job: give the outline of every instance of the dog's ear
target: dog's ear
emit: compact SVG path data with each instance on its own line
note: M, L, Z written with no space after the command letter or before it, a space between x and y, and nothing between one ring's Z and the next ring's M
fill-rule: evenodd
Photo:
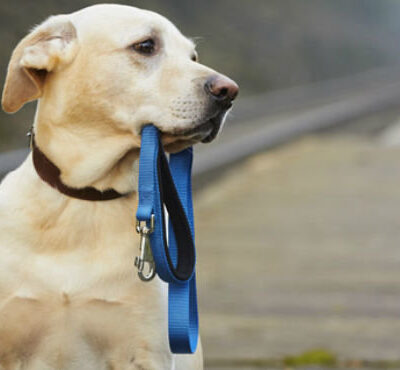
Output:
M42 94L45 81L48 73L56 71L72 61L76 55L77 49L77 39L76 30L72 23L64 15L52 17L37 27L23 39L22 39L13 52L9 64L2 97L2 106L4 110L9 113L13 113L17 111L27 102L40 98Z

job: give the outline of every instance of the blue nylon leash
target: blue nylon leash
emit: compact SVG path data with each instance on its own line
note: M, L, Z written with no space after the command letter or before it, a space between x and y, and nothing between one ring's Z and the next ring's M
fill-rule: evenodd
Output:
M191 147L178 153L170 155L169 164L160 142L160 135L158 129L152 125L147 125L142 130L139 166L139 200L137 212L137 231L141 234L140 255L135 261L135 265L139 268L139 277L145 281L150 281L156 272L162 280L168 283L168 327L170 348L172 353L194 353L196 349L198 340L198 320L195 267L194 228L192 198L191 173L193 152ZM167 210L169 215L168 226L168 244L166 240L166 235L164 206ZM149 271L145 273L146 263Z

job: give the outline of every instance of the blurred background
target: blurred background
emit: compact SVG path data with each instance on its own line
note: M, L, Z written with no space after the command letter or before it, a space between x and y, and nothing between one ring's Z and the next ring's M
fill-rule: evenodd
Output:
M207 369L258 369L334 367L341 368L400 368L400 253L399 249L400 151L400 0L205 0L200 1L170 0L136 0L118 2L156 11L168 17L187 35L196 39L201 61L236 80L241 88L240 96L219 139L214 143L196 148L195 177L200 311L201 326ZM17 43L33 26L53 14L68 13L98 2L78 0L5 0L0 3L0 67L3 81L10 54ZM36 103L30 103L15 115L0 114L0 170L2 174L14 168L27 153L26 133L32 121Z

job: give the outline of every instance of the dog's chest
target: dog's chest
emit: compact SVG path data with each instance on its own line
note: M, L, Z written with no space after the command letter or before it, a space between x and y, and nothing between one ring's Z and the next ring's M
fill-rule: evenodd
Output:
M10 297L7 301L3 301L0 313L0 369L14 369L18 368L30 370L43 369L77 370L84 369L90 370L109 369L154 369L169 368L172 360L165 342L165 312L161 306L158 282L148 287L145 291L137 291L119 301L108 301L104 299L84 297L45 295L35 298Z
M128 218L118 210L100 214L96 219L96 212L92 212L94 219L88 219L79 215L79 210L70 215L64 209L53 219L38 214L34 219L25 211L20 213L17 219L8 218L0 227L0 370L51 370L165 369L172 369L172 360L167 341L166 288L158 279L146 285L138 279L133 263L138 241L130 213Z
M131 258L122 259L109 257L105 266L94 258L90 261L75 263L75 257L61 259L35 256L23 275L19 274L19 287L16 283L12 292L7 288L9 294L3 295L0 304L0 369L14 369L20 363L21 369L31 370L42 369L78 370L121 369L171 369L172 361L167 342L166 323L166 294L164 285L158 279L146 285L136 277Z

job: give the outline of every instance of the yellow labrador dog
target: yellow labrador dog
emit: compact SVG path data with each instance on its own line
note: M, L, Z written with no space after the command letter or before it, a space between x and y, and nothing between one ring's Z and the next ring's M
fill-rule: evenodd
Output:
M166 285L157 279L147 284L140 281L134 272L133 259L138 250L138 238L134 229L134 215L136 207L136 178L141 126L151 122L160 128L165 148L172 153L200 141L209 142L216 136L239 88L233 81L198 63L194 44L182 35L172 23L156 13L120 5L96 5L68 15L53 16L37 27L20 42L12 54L2 98L4 111L15 112L28 101L39 99L34 124L35 145L47 162L38 167L33 165L32 152L18 169L9 174L0 186L0 370L124 370L203 369L201 348L196 354L176 356L170 353L167 336ZM61 189L79 190L88 187L98 192L107 190L124 195L114 200L92 201L79 199ZM50 163L59 170L58 185L52 184L45 175Z

